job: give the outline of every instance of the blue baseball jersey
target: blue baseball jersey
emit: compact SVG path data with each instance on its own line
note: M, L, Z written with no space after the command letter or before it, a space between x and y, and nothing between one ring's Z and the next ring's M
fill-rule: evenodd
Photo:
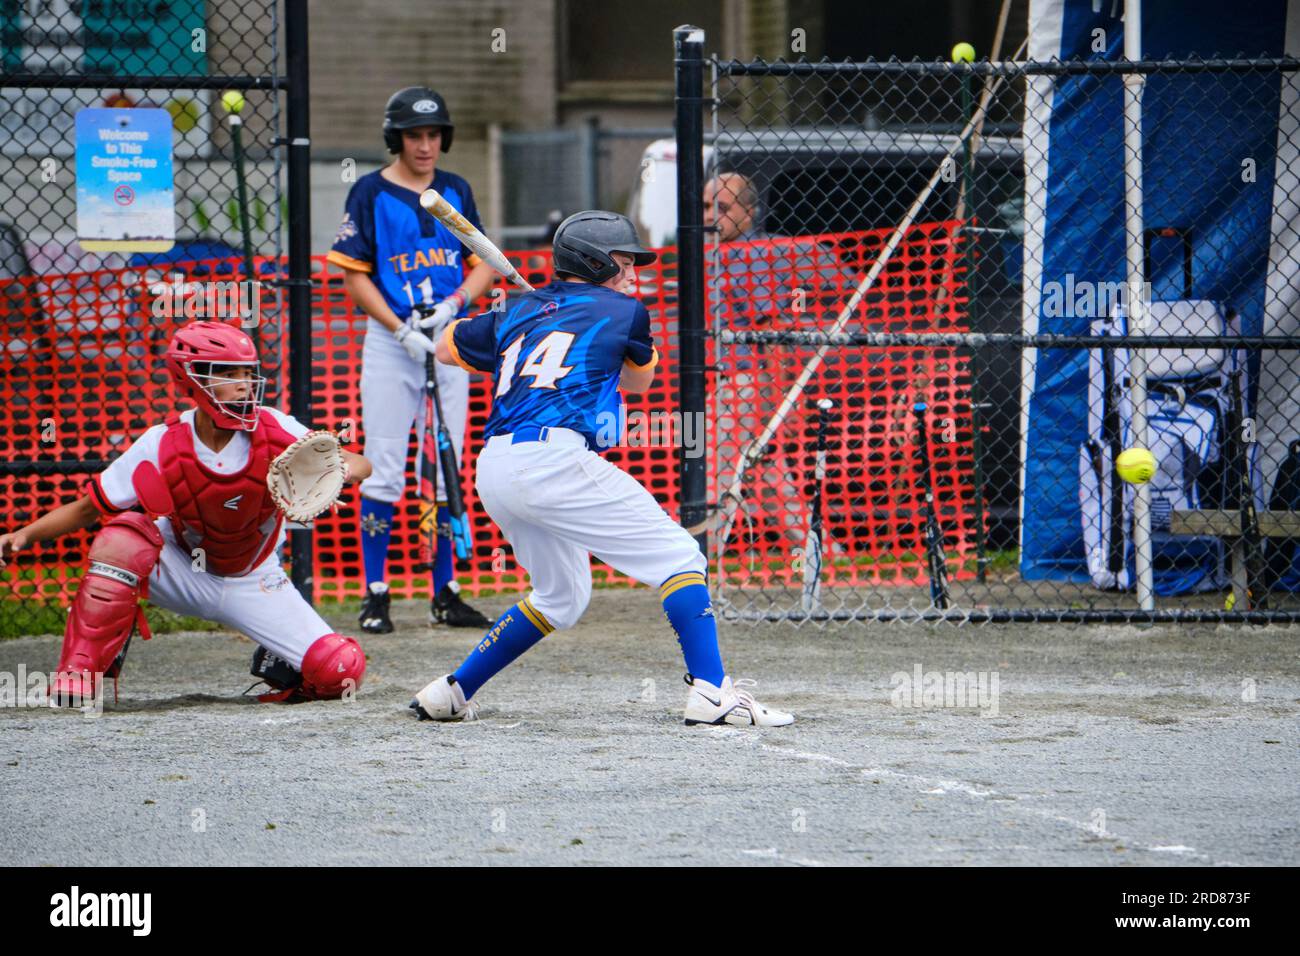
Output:
M619 379L625 363L637 368L653 367L658 361L647 310L638 300L622 293L589 283L557 280L516 300L507 310L484 313L452 324L443 334L457 362L465 368L494 374L493 407L484 432L484 439L530 427L564 427L583 434L593 449L617 446L622 429Z
M463 281L463 267L473 267L480 261L454 234L419 206L419 193L390 182L375 171L360 178L352 187L347 198L343 220L327 258L339 266L369 274L393 312L404 319L418 306L431 305L453 293ZM469 183L453 173L436 170L431 186L480 230L481 225Z

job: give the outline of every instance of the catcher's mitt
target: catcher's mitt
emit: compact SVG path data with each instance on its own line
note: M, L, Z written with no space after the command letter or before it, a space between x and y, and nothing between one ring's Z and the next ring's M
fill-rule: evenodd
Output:
M295 441L271 462L267 475L267 485L275 505L290 521L307 522L335 505L342 491L348 472L337 437L328 431L317 430L308 433Z

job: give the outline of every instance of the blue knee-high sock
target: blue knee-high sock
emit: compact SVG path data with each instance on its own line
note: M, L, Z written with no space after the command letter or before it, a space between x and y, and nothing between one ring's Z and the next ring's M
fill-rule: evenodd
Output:
M553 626L533 608L530 601L526 598L505 611L453 675L468 700L485 683L553 630Z
M453 553L453 543L450 538L442 533L442 529L449 527L450 523L450 514L448 508L444 505L438 507L436 514L436 526L439 530L436 539L436 546L433 576L434 594L436 595L454 578Z
M367 587L374 582L383 582L385 577L386 560L390 542L395 505L361 497L360 540Z
M679 639L688 673L716 686L720 685L725 675L718 645L716 624L704 573L689 571L673 575L660 586L664 610Z

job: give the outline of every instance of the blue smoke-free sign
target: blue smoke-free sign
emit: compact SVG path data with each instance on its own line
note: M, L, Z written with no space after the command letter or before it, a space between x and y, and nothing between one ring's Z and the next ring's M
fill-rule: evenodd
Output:
M174 245L175 227L171 116L165 109L137 108L91 108L78 111L76 118L77 236L82 247L91 251L129 251L164 252Z

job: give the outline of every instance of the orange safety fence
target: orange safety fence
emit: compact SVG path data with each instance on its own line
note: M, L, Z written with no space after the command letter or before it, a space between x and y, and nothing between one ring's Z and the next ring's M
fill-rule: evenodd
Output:
M160 359L174 329L188 319L157 315L155 285L179 270L191 278L219 275L229 263L206 262L117 269L6 280L0 286L5 375L0 387L0 460L12 473L0 477L0 509L8 531L78 496L95 462L111 460L144 431L182 407ZM949 349L834 350L806 394L837 400L823 510L832 535L863 555L918 550L921 532L912 454L900 445L909 434L901 400L920 395L930 401L935 420L952 419L955 440L934 443L936 485L941 505L957 518L948 525L950 554L965 555L969 537L963 516L972 491L966 365ZM847 328L892 331L957 331L965 311L953 222L914 226ZM315 426L349 430L359 451L365 441L358 382L366 320L348 300L339 269L320 257L313 258L313 410ZM473 492L475 454L490 408L490 380L472 377L462 481L474 533L474 556L457 574L469 593L523 588L527 580ZM678 408L677 251L669 247L655 264L640 271L640 298L649 311L661 359L652 390L628 399L629 419L664 424ZM882 231L799 238L838 266L816 272L787 328L826 329L889 235ZM339 511L317 519L314 530L315 590L323 600L360 596L364 585L357 529L358 493L350 488ZM17 597L66 602L75 589L91 532L83 532L35 548L0 574L0 600ZM429 575L419 539L413 437L406 498L396 517L388 574L396 597L429 596ZM644 484L672 516L678 516L678 449L662 443L648 447L614 448L606 456ZM259 339L277 407L289 409L287 323L283 297L267 287L262 294ZM779 525L765 527L760 513L749 532L735 535L728 555L767 570L771 558L789 553ZM800 406L778 437L798 448L800 500L811 462L814 416ZM766 389L784 392L812 352L768 350L763 356ZM506 253L533 285L550 279L550 251ZM714 461L734 459L740 434L721 434L715 449L710 428L708 453ZM837 583L892 580L865 566ZM730 361L728 349L710 345L710 364ZM38 464L46 473L12 474L13 466ZM603 569L606 583L628 582L611 569ZM709 377L711 410L715 380L729 373L725 367ZM517 295L502 282L494 294ZM761 474L751 492L763 493Z
M825 586L925 584L923 502L917 456L915 402L926 402L936 506L953 578L974 576L965 559L973 552L973 457L968 360L955 349L928 347L831 348L744 485L746 512L738 517L720 562L722 585L757 587L776 582L797 588L802 582L801 556L814 475L819 399L831 399L826 474L822 489L823 540L835 543L822 568ZM828 332L883 249L892 229L858 233L763 240L726 246L713 259L711 316L719 327ZM965 267L959 221L918 224L909 230L843 328L849 332L925 333L966 331ZM718 481L734 473L736 462L764 427L817 349L719 346L716 416L721 424L715 449L711 500L717 501Z

